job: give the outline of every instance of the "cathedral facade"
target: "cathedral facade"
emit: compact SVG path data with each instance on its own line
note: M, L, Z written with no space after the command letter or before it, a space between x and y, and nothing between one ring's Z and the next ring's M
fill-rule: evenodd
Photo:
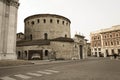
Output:
M46 60L53 59L83 59L87 57L87 48L86 43L87 45L87 40L83 38L85 37L77 34L76 34L74 38L71 38L70 31L70 27L71 21L67 18L59 15L53 14L37 14L28 17L24 20L25 28L24 34L24 38L23 40L18 39L17 44L17 58L20 59L25 59L29 60L34 59ZM21 38L22 35L23 37L23 34L19 33L17 38Z
M16 35L17 19L17 15L18 7L19 5L18 0L0 0L0 60L7 59L17 59L16 54Z

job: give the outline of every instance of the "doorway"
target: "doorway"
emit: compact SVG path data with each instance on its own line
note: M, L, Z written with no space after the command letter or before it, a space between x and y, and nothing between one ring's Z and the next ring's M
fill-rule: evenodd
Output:
M29 50L29 51L28 59L30 60L34 59L35 60L43 60L43 54L42 50Z
M79 46L80 52L80 59L83 59L83 46L81 45Z
M106 53L107 57L109 57L109 53L107 49L106 48Z

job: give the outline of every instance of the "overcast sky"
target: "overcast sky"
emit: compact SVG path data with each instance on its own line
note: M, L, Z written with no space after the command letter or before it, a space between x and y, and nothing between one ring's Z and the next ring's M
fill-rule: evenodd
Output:
M71 37L73 37L73 36L76 32L79 33L83 34L88 40L89 38L90 32L105 28L108 28L115 25L120 25L120 0L19 0L20 4L18 11L18 25L17 32L24 32L24 19L29 16L32 15L36 14L47 13L61 15L65 17L66 17L71 20Z

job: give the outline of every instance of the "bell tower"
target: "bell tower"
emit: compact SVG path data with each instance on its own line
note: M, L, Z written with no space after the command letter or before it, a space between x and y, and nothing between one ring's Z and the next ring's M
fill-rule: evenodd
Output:
M17 20L17 14L19 5L18 1L20 0L0 0L0 60L8 59L12 59L13 60L17 59L16 52L16 36Z

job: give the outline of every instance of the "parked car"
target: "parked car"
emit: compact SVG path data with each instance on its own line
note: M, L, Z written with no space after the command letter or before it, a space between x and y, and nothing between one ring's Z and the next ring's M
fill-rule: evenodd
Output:
M33 54L31 59L35 60L39 60L40 59L40 55L37 53L35 53Z

